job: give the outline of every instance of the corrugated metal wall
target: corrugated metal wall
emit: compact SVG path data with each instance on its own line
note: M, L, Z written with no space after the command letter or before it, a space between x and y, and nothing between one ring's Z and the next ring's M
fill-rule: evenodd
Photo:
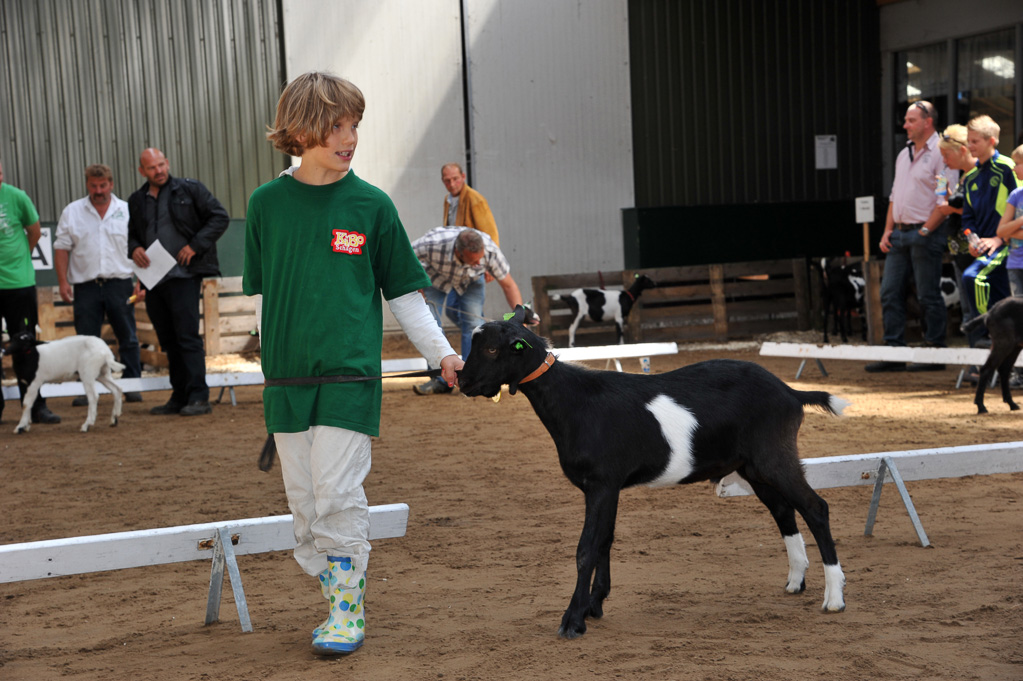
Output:
M714 205L837 200L878 193L880 161L878 113L879 105L878 9L875 0L771 0L629 0L629 16L637 207ZM838 169L815 170L815 135L838 135Z
M100 161L115 169L115 193L124 198L143 181L137 171L139 151L149 146L161 147L170 160L172 174L201 179L224 204L233 217L243 217L249 192L285 165L283 157L259 142L271 120L282 80L276 2L270 0L6 0L0 3L0 97L0 155L10 182L30 193L44 222L57 220L65 204L85 195L83 167Z

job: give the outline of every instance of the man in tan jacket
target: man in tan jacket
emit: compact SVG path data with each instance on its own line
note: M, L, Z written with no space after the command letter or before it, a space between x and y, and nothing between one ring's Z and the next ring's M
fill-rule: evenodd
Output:
M442 180L449 193L445 197L443 226L471 227L488 235L495 244L499 246L499 237L495 221L485 198L466 184L466 175L458 163L447 163L442 168Z

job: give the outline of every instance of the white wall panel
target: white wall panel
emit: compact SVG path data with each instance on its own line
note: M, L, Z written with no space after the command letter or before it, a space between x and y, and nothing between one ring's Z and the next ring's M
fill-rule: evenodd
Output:
M357 175L387 192L394 201L412 239L441 223L444 188L440 180L441 164L464 157L461 48L459 0L432 0L426 3L397 0L283 0L287 76L291 78L311 70L328 71L351 80L365 94L367 105L353 167Z
M631 131L626 0L577 3L564 0L465 0L469 35L475 153L474 186L488 198L500 230L502 244L526 301L532 298L530 277L542 274L622 268L620 208L633 205ZM465 132L462 87L461 0L404 1L400 0L283 0L286 66L289 78L311 69L328 70L351 80L366 94L367 108L353 168L360 176L391 194L412 239L440 223L444 190L439 178L442 163L465 159ZM506 308L500 287L494 282L488 286L486 315L497 318Z
M475 186L488 198L500 230L502 245L525 298L531 298L530 277L535 275L622 269L623 264L620 208L634 206L631 129L627 5L625 0L578 2L539 0L467 0L475 149ZM488 290L488 306L503 301L499 290Z

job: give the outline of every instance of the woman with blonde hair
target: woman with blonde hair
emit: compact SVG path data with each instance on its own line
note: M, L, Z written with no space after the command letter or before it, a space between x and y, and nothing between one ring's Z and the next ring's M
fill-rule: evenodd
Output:
M955 124L947 127L940 135L939 150L946 164L950 169L959 171L959 183L954 187L949 187L947 204L940 209L946 215L949 226L948 246L952 257L957 282L961 282L963 272L975 259L969 254L968 241L962 232L961 223L966 177L970 172L976 169L977 160L972 154L967 144L967 126Z

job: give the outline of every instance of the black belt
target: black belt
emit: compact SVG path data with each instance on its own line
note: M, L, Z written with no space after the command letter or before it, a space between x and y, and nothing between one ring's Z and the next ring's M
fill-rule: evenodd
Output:
M923 227L923 223L900 223L896 222L895 227L901 231L913 231L918 230Z
M83 284L87 284L94 283L101 286L108 282L118 282L123 281L130 278L126 277L120 278L103 278L97 277L97 278L80 283Z
M354 382L360 382L380 380L386 378L433 377L441 376L441 369L428 369L430 370L408 372L386 376L342 375L307 377L270 378L264 378L264 385L270 387L304 385L317 385Z

